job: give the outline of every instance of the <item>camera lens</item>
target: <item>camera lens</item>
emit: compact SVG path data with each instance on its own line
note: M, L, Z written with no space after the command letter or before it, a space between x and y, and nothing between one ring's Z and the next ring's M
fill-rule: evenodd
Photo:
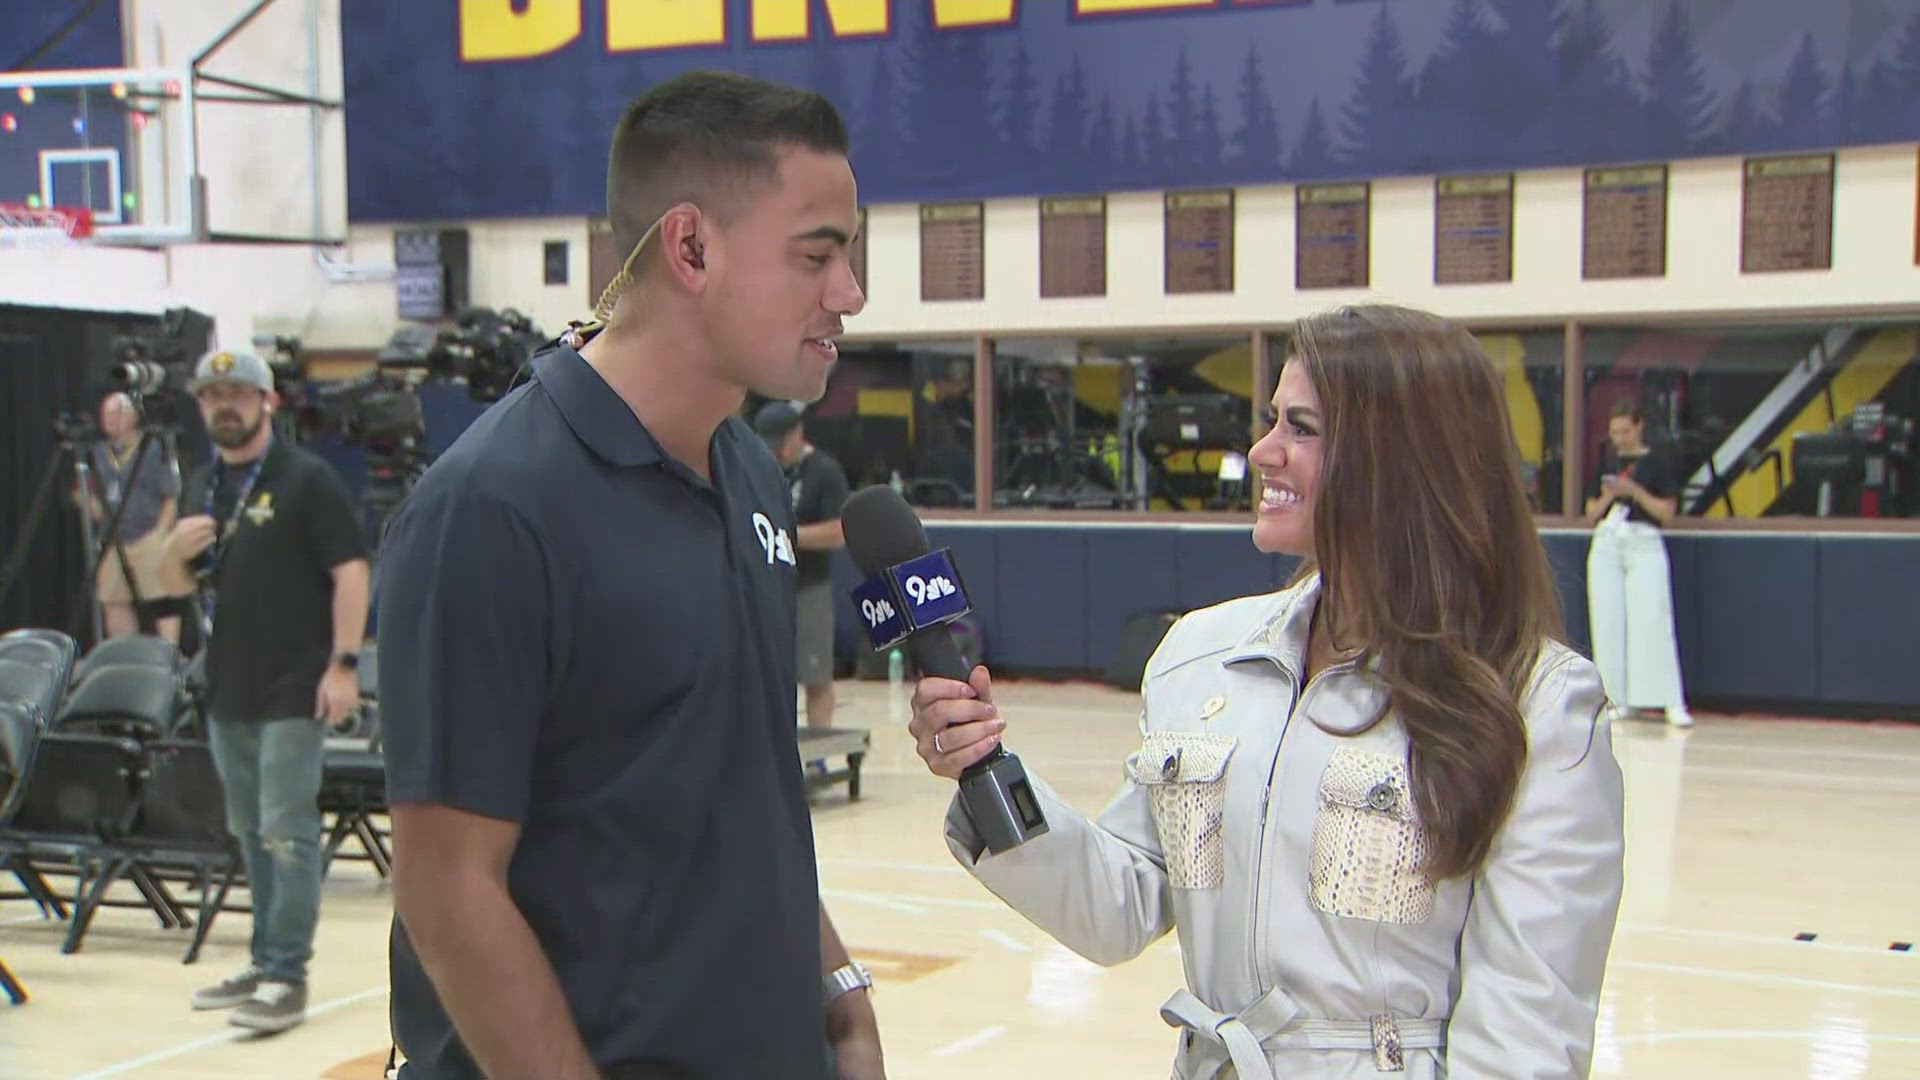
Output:
M145 360L128 360L115 365L111 373L114 384L120 389L133 394L157 394L163 389L166 379L166 370L161 364Z

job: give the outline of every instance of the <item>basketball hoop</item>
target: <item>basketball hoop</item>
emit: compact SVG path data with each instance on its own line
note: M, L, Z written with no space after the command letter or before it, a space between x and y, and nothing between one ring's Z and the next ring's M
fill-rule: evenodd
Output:
M66 207L32 207L20 204L0 203L0 249L67 246L93 235L93 215L89 209Z

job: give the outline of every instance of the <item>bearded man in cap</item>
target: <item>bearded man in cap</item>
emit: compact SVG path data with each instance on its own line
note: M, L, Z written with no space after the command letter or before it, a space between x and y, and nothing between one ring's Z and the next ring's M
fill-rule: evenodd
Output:
M191 386L218 455L184 483L180 519L168 535L165 564L177 588L197 591L206 642L208 740L224 787L228 828L240 842L252 895L253 929L249 965L239 973L192 996L195 1009L232 1009L230 1024L261 1033L282 1032L306 1019L307 973L318 916L322 866L321 821L317 805L327 729L344 722L360 700L357 667L368 612L369 564L360 516L337 473L317 456L273 437L272 415L279 402L267 363L250 353L221 351L200 359Z

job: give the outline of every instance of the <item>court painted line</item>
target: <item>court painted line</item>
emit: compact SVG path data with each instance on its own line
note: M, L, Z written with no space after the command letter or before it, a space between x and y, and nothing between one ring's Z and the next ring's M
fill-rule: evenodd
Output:
M1847 750L1820 748L1780 747L1759 746L1730 742L1717 742L1709 744L1696 744L1695 750L1706 750L1714 753L1735 752L1766 756L1775 756L1795 758L1815 757L1883 764L1890 762L1909 762L1920 763L1920 754L1912 754L1895 751L1878 752L1863 750Z
M1777 1040L1806 1041L1831 1036L1830 1031L1783 1032L1770 1030L1758 1031L1734 1030L1702 1030L1698 1031L1658 1032L1608 1037L1604 1041L1616 1046L1645 1045L1678 1042ZM1920 1037L1885 1035L1865 1033L1866 1045L1895 1044L1920 1044Z
M1797 783L1811 787L1818 786L1830 787L1838 786L1853 790L1865 787L1881 789L1920 790L1920 778L1901 776L1888 776L1878 777L1853 774L1814 773L1688 764L1684 770L1684 777L1703 776L1722 776Z
M1003 1025L996 1025L932 1051L935 1056L951 1056L975 1049L1004 1035L1009 1029Z
M258 1037L254 1033L238 1028L232 1028L220 1034L199 1039L72 1078L72 1080L98 1080L131 1072L149 1065L198 1050L238 1040ZM331 1000L308 1009L307 1014L309 1020L347 1006L389 993L385 985L341 998Z
M1761 974L1749 972L1669 964L1649 961L1612 961L1608 968L1693 976L1771 986L1786 986L1880 996L1920 999L1920 990L1809 979L1791 976Z
M980 935L1001 945L1011 951L1021 953L1028 953L1032 951L1031 947L1009 934L995 929L982 929Z
M817 861L822 865L949 876L968 876L964 868L954 864L933 864L840 858L821 858Z
M0 921L0 926L10 926L44 922L61 922L50 917L36 914L35 915L19 916Z
M1823 941L1801 942L1789 937L1697 929L1628 922L1620 924L1620 929L1635 933L1660 935L1724 941L1732 943L1784 946L1796 950L1816 950L1888 956L1920 961L1920 954L1895 951L1883 947Z
M846 890L822 889L821 894L824 898L845 900L916 916L924 916L930 913L925 908L874 893Z

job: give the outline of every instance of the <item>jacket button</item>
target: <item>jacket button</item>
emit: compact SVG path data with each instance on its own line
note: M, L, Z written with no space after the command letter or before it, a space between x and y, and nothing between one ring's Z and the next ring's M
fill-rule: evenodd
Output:
M1366 799L1368 805L1375 810L1385 812L1393 809L1397 802L1396 792L1392 784L1383 781L1377 784L1370 789Z
M1216 695L1206 700L1202 707L1201 715L1202 719L1210 719L1220 711L1226 703L1225 697Z

